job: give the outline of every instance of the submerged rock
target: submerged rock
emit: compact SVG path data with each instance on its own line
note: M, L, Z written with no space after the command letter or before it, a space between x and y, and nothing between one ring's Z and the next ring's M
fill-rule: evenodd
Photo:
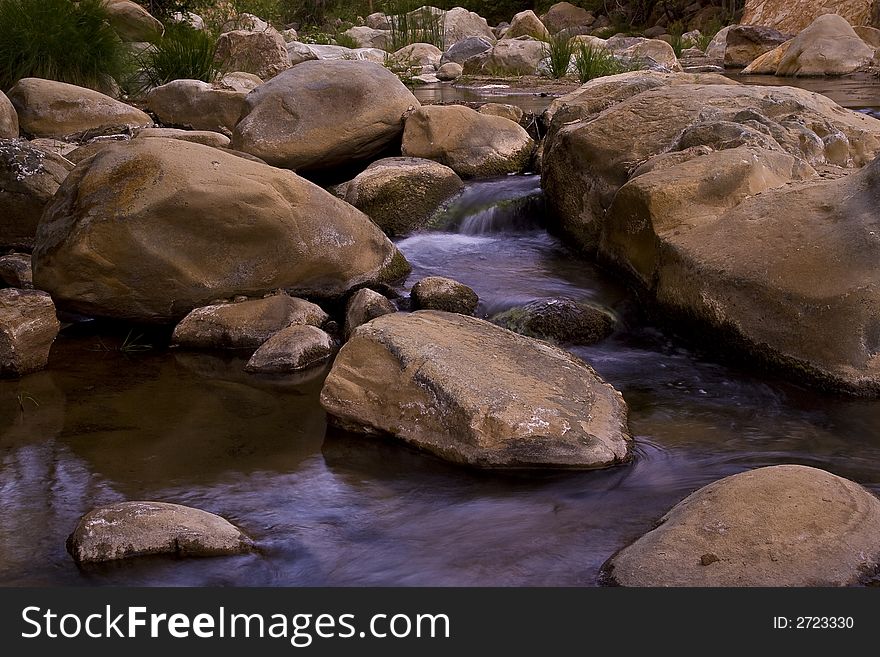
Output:
M614 330L615 320L610 313L596 306L567 299L555 299L534 301L522 307L513 308L498 314L492 318L493 323L520 334L535 338L561 343L588 345L596 343L608 336Z
M437 310L466 315L472 315L476 309L479 301L477 294L469 287L453 279L437 276L428 276L415 283L411 291L411 298L415 309Z
M309 325L293 325L279 331L270 337L251 357L245 368L248 372L277 374L304 370L316 366L328 360L331 356L335 347L332 337L319 328Z
M211 305L193 310L175 328L172 339L175 344L189 348L212 349L256 349L279 331L292 325L306 325L321 326L329 317L317 304L283 294L278 294L266 298L233 303Z
M368 288L363 288L355 293L349 300L346 307L344 333L347 341L356 328L382 315L398 312L396 306L383 295Z
M152 120L146 113L94 90L60 82L36 78L24 78L13 86L8 95L17 112L21 130L25 134L37 137L67 138L86 134L106 134L132 128L152 125Z
M184 557L206 557L239 554L252 551L254 542L239 529L221 517L205 511L180 505L149 501L132 501L118 503L92 510L81 518L76 528L67 540L67 550L78 564L96 563L147 555L168 554Z
M394 73L379 64L363 61L306 61L279 75L255 89L246 98L246 107L233 135L233 148L256 156L275 166L305 171L326 169L376 156L402 134L404 113L420 104Z
M431 218L441 205L463 189L463 182L451 168L427 159L403 157L379 159L345 185L341 198L365 213L389 236L400 236L427 226Z
M811 587L855 585L875 574L880 561L880 502L873 494L851 481L814 468L795 465L782 465L756 469L722 479L696 491L662 517L658 526L612 557L603 568L607 582L625 586L737 586Z
M8 288L0 290L0 376L20 376L45 368L51 346L60 328L51 297L42 291Z
M427 106L419 109L408 116L404 130L402 150L404 155L434 160L451 168L463 178L484 177L520 172L529 165L535 145L528 133L518 124L501 117L483 115L465 106Z
M309 297L336 297L364 284L394 281L408 273L408 263L384 234L361 212L293 173L252 162L214 148L173 139L135 139L129 144L108 146L72 171L47 208L37 234L33 263L35 285L50 292L60 307L82 314L137 321L170 323L216 299L242 295L255 297L280 289Z
M384 315L358 328L336 358L321 395L321 403L338 424L348 429L371 434L389 434L450 461L483 468L597 468L620 464L631 458L631 443L626 424L626 406L620 394L600 378L585 362L553 346L509 332L477 318L434 311Z
M40 218L46 206L74 166L63 157L35 147L25 140L0 140L0 216L0 248L31 248Z

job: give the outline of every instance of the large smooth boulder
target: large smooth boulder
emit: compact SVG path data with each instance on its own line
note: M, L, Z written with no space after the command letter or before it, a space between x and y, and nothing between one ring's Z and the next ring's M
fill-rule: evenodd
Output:
M173 81L150 90L146 97L146 105L159 119L163 124L189 127L196 130L218 131L231 134L245 107L246 92L215 88L211 84L198 80L181 79Z
M470 37L482 37L494 43L495 37L486 20L478 14L460 7L456 7L443 13L443 49L448 49L452 46Z
M819 17L795 37L782 57L776 72L780 76L808 76L841 75L852 73L868 65L874 54L874 50L859 37L846 20L835 14L828 14Z
M17 113L14 106L5 94L0 89L0 139L13 139L19 137L19 125Z
M550 34L548 30L535 13L531 10L525 10L514 15L512 19L509 27L504 36L505 39L512 39L522 36L529 36L541 40L545 40L549 39Z
M852 25L871 25L878 28L880 17L876 0L836 0L832 2L820 2L816 0L746 0L741 24L771 27L786 32L796 33L804 29L820 16L831 13L839 14Z
M50 292L60 307L87 315L153 322L171 322L219 298L262 295L280 289L307 296L336 297L359 285L399 278L409 270L405 259L366 215L297 175L201 145L172 139L152 138L106 147L89 160L80 164L68 177L46 209L38 230L33 262L35 286Z
M110 25L123 41L132 42L148 42L160 37L164 32L164 26L146 10L138 4L129 0L105 0L104 4L109 16Z
M485 177L520 172L529 165L534 148L534 142L520 125L502 117L483 115L465 106L425 106L415 111L407 118L403 138L402 150L404 155L434 160L451 168L462 178Z
M447 63L455 63L461 65L469 58L480 54L492 48L492 42L484 37L469 37L451 46L442 54L440 62L441 66Z
M128 501L97 508L84 515L67 541L67 549L75 561L80 564L97 563L148 555L167 554L182 557L206 557L238 554L250 551L254 548L253 541L239 529L220 516L195 508L153 501Z
M503 117L516 123L520 123L522 121L524 114L523 110L519 106L503 103L485 103L479 107L477 111L481 114L486 115Z
M520 39L504 39L498 42L489 50L469 58L463 64L464 74L482 74L495 76L508 77L527 75L535 75L538 71L540 65L546 54L543 42L527 38Z
M365 213L389 236L400 236L424 227L442 204L463 189L463 182L451 168L427 159L401 157L381 159L375 162L344 186L341 198Z
M384 315L358 328L337 356L321 394L321 403L336 423L348 429L371 434L389 434L450 461L486 468L596 468L620 464L631 459L632 443L627 430L626 405L619 393L601 379L585 362L551 345L518 335L472 317L434 311L421 311L411 314L397 313Z
M247 372L269 374L281 374L309 369L324 363L331 357L336 345L330 335L315 326L298 324L282 329L273 335L255 351L245 367Z
M582 8L567 2L560 2L551 6L547 12L542 17L542 22L551 34L555 34L564 30L574 30L580 28L589 28L595 21L595 17L593 13Z
M661 518L658 526L613 556L602 568L605 581L623 586L752 587L814 587L849 586L868 581L880 563L880 500L856 483L819 469L797 465L779 465L752 470L721 479L694 492Z
M774 49L791 39L793 35L783 33L771 28L756 26L737 25L732 27L727 34L723 64L728 67L745 67L762 55Z
M284 39L274 28L261 31L234 30L220 35L217 42L215 58L229 71L241 71L254 74L264 80L270 79L292 66Z
M150 126L153 120L144 112L96 91L60 82L36 78L24 78L13 86L8 95L17 112L21 131L31 136L61 138L78 136L87 133L96 134L118 132L135 127Z
M246 97L244 113L234 132L233 147L256 156L273 165L303 171L326 169L376 156L402 134L404 113L420 104L392 71L378 64L362 61L307 61L298 65L260 86Z
M174 344L187 348L198 349L245 349L253 351L259 347L277 332L294 325L304 325L321 326L328 318L327 314L317 305L282 293L261 299L243 301L235 303L214 304L193 310L176 326L172 338Z
M459 78L463 73L463 67L459 64L450 61L440 66L436 72L436 76L439 81L453 81Z
M0 290L0 376L21 376L44 368L48 360L49 352L60 327L51 297L43 291L7 288Z
M672 46L663 40L634 38L632 44L627 40L616 40L612 38L606 41L606 48L612 52L620 60L634 68L645 69L655 69L667 72L681 72L682 68Z
M0 226L0 248L31 248L40 218L45 207L74 166L63 157L35 147L26 141L13 139L0 139Z

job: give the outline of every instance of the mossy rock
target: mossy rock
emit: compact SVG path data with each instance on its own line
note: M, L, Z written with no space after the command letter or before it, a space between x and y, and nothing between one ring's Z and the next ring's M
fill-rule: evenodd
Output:
M595 344L609 335L615 327L616 319L607 311L594 305L563 299L536 300L524 306L510 309L494 316L492 322L516 333L552 342L584 345Z

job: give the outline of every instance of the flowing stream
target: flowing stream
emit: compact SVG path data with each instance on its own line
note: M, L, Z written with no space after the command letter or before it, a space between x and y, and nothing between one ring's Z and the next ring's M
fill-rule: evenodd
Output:
M572 349L622 392L628 404L637 458L625 467L582 473L485 473L453 466L394 442L329 431L318 400L324 372L303 380L267 380L243 373L245 359L167 350L149 336L98 333L86 327L68 332L56 341L47 370L0 386L0 585L596 585L599 567L613 553L650 528L665 511L696 488L733 473L769 464L798 463L821 467L880 491L880 402L830 396L781 381L743 361L700 349L643 318L632 294L616 277L579 257L546 231L538 176L513 176L472 183L449 210L444 230L412 235L398 244L415 269L407 285L428 273L453 277L473 287L481 299L479 314L486 316L532 300L564 296L605 305L619 317L617 332L596 346ZM222 514L242 527L262 546L259 554L213 559L146 558L81 571L65 552L65 540L81 514L103 503L141 499L175 502Z

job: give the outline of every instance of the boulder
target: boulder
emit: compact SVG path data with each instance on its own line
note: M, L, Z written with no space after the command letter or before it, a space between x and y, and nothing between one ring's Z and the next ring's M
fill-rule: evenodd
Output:
M427 159L401 157L384 159L376 161L346 185L341 198L366 214L389 236L400 236L425 227L442 204L463 189L463 182L451 168Z
M293 325L279 331L270 337L252 356L245 367L246 371L254 373L279 374L299 371L311 368L326 362L332 355L336 345L331 336L319 328L309 325Z
M478 305L479 300L477 294L469 287L453 279L437 276L428 276L418 281L413 287L410 294L412 304L415 309L434 310L465 315L473 315Z
M727 37L730 31L735 26L731 25L723 28L717 32L707 47L705 53L709 59L723 65L724 58L727 45Z
M361 48L374 48L387 50L391 43L391 34L389 30L385 29L374 29L367 26L355 26L342 33L352 39Z
M494 43L495 37L486 20L478 14L460 7L456 7L443 13L443 47L446 51L453 45L471 37L481 37Z
M430 66L435 68L439 66L442 55L442 51L434 45L426 43L415 43L406 46L396 51L388 57L389 59L402 65L415 67Z
M17 113L14 106L5 94L0 89L0 139L16 139L19 135L19 125Z
M37 234L33 262L35 287L49 291L60 307L87 315L151 322L172 322L216 299L239 295L258 296L281 288L310 297L337 297L353 288L373 282L390 282L408 274L408 264L382 232L361 212L291 172L256 163L211 147L172 139L150 138L106 147L78 166L68 177L46 209Z
M349 300L346 306L345 317L344 336L347 341L356 328L380 316L397 312L395 305L383 295L368 288L361 288Z
M152 125L152 119L145 113L126 104L93 90L65 83L35 78L24 78L13 86L8 95L17 112L21 131L26 134L38 137L73 138L88 133L92 136L123 131L130 128Z
M305 61L317 60L319 57L310 45L296 41L287 42L286 46L291 65L291 66L295 66Z
M478 112L484 115L502 117L519 124L525 114L522 109L514 105L499 103L485 103L479 107Z
M207 130L231 134L244 109L246 92L215 88L211 84L197 80L176 80L148 91L145 102L149 110L153 112L163 124L189 127L196 130Z
M248 93L264 82L262 79L254 74L241 71L232 71L224 74L215 84L216 88Z
M610 313L603 309L593 305L563 298L534 301L524 306L513 308L498 314L492 318L493 323L520 334L539 339L557 343L584 345L595 344L611 334L615 325L615 319Z
M140 556L166 554L182 557L206 557L238 554L251 551L255 545L242 531L221 517L205 511L180 505L149 501L129 501L98 508L84 515L67 541L67 550L78 564L98 563Z
M12 288L0 289L0 377L9 376L20 376L42 369L46 366L51 346L60 329L52 299L45 292Z
M365 19L365 25L370 28L377 30L390 30L392 26L390 21L387 15L381 12L375 12L368 15Z
M489 50L466 60L463 65L464 74L480 74L504 77L527 75L535 75L538 71L540 65L545 56L545 47L542 41L525 38L523 39L505 39L498 42Z
M759 141L814 166L835 165L863 166L880 148L880 121L841 108L825 96L789 87L766 87L731 84L719 75L666 75L638 72L593 81L556 106L544 145L542 176L547 199L560 219L560 227L584 249L596 244L604 216L616 193L629 179L635 164L670 150L682 150L708 140L713 148L724 142L728 148Z
M384 65L388 56L386 51L374 48L358 48L352 49L336 45L331 45L309 44L308 47L318 60L343 61L370 61Z
M659 39L640 39L636 42L620 47L616 46L614 39L608 39L605 46L614 53L617 58L633 67L644 69L657 69L667 72L681 72L682 68L671 45Z
M547 12L542 17L542 22L551 34L555 34L565 30L590 27L595 21L595 17L593 13L582 8L567 2L560 2L551 6Z
M826 14L818 18L794 38L782 58L776 72L780 76L804 76L845 75L865 67L869 64L874 54L874 49L867 45L854 31L846 20L835 14Z
M403 138L402 151L404 155L434 160L451 168L462 178L487 177L522 171L529 165L534 148L534 143L525 130L517 124L501 117L483 115L465 106L425 106L410 114L406 121Z
M880 48L880 30L875 27L865 26L853 26L854 32L869 46L875 49Z
M164 34L164 26L146 10L135 2L127 0L111 0L104 3L109 19L110 25L123 41L132 42L147 42L152 41Z
M435 311L387 314L359 327L337 356L321 394L321 402L335 423L347 429L370 434L389 434L447 460L482 468L547 468L590 469L621 464L631 458L632 443L627 430L626 405L619 393L601 379L587 364L561 349L505 330L477 318Z
M0 139L0 236L0 248L31 248L40 218L45 207L74 166L63 157L37 148L22 140Z
M291 67L291 62L284 39L276 30L270 28L263 31L236 30L224 33L218 38L215 55L217 61L222 63L226 71L241 71L251 73L266 81Z
M459 78L463 74L463 69L461 65L454 62L447 62L439 67L436 73L436 77L441 81L453 81Z
M362 61L309 61L296 66L257 88L246 97L246 108L233 134L233 147L256 156L273 165L303 171L326 169L375 156L397 139L402 134L404 113L420 104L394 73L379 64Z
M31 265L31 256L27 254L18 253L9 254L0 257L0 282L9 287L24 289L32 289L33 285Z
M245 349L253 351L282 329L295 325L321 326L329 317L318 305L282 293L260 299L211 305L192 310L176 327L172 336L173 343L182 347L196 349Z
M170 15L170 20L175 23L183 23L188 25L194 29L201 31L207 29L203 18L198 14L191 12L175 12Z
M742 70L742 75L757 75L761 74L768 75L775 75L784 56L793 41L789 40L776 48L758 57Z
M604 581L624 586L749 587L814 587L849 586L865 582L880 564L880 502L873 494L851 481L814 468L797 465L779 465L752 470L721 479L694 492L661 518L657 527L617 553L603 566Z
M742 25L732 26L727 35L723 64L728 67L745 67L762 55L776 48L792 38L792 34L785 34L774 29L766 27Z
M135 138L138 139L159 137L177 139L219 148L228 148L231 143L230 138L223 134L218 132L199 130L188 130L169 128L147 128L139 130Z
M804 29L820 16L831 13L841 15L850 25L871 25L878 27L878 13L876 0L836 0L832 2L818 2L814 0L746 0L741 22L746 25L755 25L771 27L785 32L796 33Z
M518 13L513 16L510 26L504 36L505 39L512 39L522 36L529 36L544 41L549 39L550 34L542 22L532 10L527 10Z
M470 37L452 45L442 54L440 62L441 66L450 62L463 65L465 61L471 57L481 54L491 49L494 39L491 41L484 37Z

